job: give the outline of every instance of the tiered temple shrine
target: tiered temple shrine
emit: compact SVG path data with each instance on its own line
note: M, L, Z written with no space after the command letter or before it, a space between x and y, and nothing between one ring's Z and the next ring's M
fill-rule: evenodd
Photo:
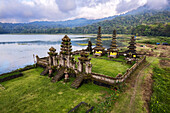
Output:
M49 66L56 65L57 65L56 58L57 55L56 50L54 47L52 47L48 50L51 52L48 52L49 56Z
M96 47L93 48L94 52L95 57L96 56L100 56L104 55L104 49L106 49L102 46L101 33L101 27L99 27L98 30L97 40L96 43Z
M69 67L70 67L70 63L72 51L71 53L72 49L71 48L72 46L70 41L72 40L67 36L66 34L62 40L61 46L60 59L59 57L60 61L59 59L59 65L66 67L66 66Z
M87 51L91 54L92 52L92 44L90 40L88 42L88 46L86 50Z
M136 48L135 44L136 44L134 36L132 36L129 43L131 45L128 46L129 50L127 52L128 56L131 57L135 58L136 56Z
M78 63L78 71L80 72L84 72L88 74L89 73L91 73L92 65L90 62L91 58L88 58L89 54L89 53L83 51L83 52L80 53L81 57L78 58L79 62ZM84 66L85 63L85 68Z
M112 41L109 49L108 50L108 57L116 58L118 55L118 49L116 43L116 30L114 30L113 33L112 37Z

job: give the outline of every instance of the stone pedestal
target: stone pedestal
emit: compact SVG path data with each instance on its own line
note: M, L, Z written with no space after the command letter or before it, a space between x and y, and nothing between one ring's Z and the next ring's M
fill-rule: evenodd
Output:
M78 70L79 72L83 72L83 64L80 62L78 62Z
M70 67L70 56L68 54L66 57L66 65L69 69Z
M65 61L63 55L61 53L59 61L59 65L64 66L65 66Z
M76 65L75 66L76 63L72 63L72 68L75 69L77 68L75 67Z
M39 63L39 59L41 59L37 56L39 55L36 55L36 63L38 64Z
M86 64L85 67L85 71L87 74L91 73L91 69L92 65L89 61L84 64Z
M49 56L49 66L52 66L52 58L53 57Z
M55 67L57 65L56 60L56 56L52 56L53 64Z
M52 69L49 69L49 77L53 76L52 75Z
M88 73L92 73L92 64L90 63L88 67Z

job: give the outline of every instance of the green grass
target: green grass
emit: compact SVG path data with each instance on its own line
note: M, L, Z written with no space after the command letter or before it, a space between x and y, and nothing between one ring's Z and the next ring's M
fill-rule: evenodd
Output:
M124 56L120 56L117 58L111 58L111 60L119 61L126 62L125 59L125 57ZM105 55L98 58L104 58L109 60L110 58L106 55L108 54ZM96 56L96 58L97 58L97 57Z
M170 38L169 37L157 36L152 37L154 36L141 36L136 38L139 39L135 42L141 43L150 44L154 44L158 43L162 44L164 42L168 42L166 43L170 44Z
M118 99L115 104L114 106L113 104L113 108L111 112L112 113L146 113L147 111L147 110L144 106L145 100L143 98L143 87L142 87L145 82L147 78L152 72L154 66L159 64L159 59L155 57L147 57L147 61L140 66L131 76L130 78L132 81L128 83L126 83L127 85L126 90L124 90L124 92L120 94L119 98ZM135 84L132 86L133 82L134 83L133 79L137 80L136 79L137 74L142 70L143 66L144 67L150 62L152 61L153 59L153 61L150 66L146 68L141 72L141 76L139 77L139 81L137 83L136 93L135 97L133 97L134 99L133 103L132 103L130 108L130 104L131 98L132 97L134 93L134 89L135 90L133 87ZM117 109L114 109L115 108Z
M124 62L120 62L107 60L106 59L110 59L108 57L104 56L100 57L103 58L107 58L105 59L93 58L91 58L92 68L92 72L102 74L113 77L116 77L118 73L121 73L123 74L127 71L125 70L129 68L133 65L126 64L124 58L125 57L120 57L113 60L119 60ZM78 61L78 57L81 57L78 55L76 55L74 56L76 61ZM92 55L89 56L92 57Z
M134 89L135 88L131 88L131 83L127 83L126 86L127 84L126 90L122 93L121 93L116 102L113 106L113 108L111 112L112 113L146 113L145 109L144 111L143 108L143 103L144 103L142 99L142 94L141 90L142 92L141 82L138 82L137 86L136 95L134 101L134 102L131 107L130 109L130 104L131 98L134 92L133 93ZM131 76L135 77L138 74L142 67L141 67L137 69ZM143 79L143 75L142 77L139 78L142 79ZM114 109L115 108L117 109Z
M169 111L170 105L170 68L164 69L162 69L158 67L154 67L154 68L153 72L154 70L153 78L154 82L153 89L153 93L151 98L150 107L152 113L165 113Z
M82 101L83 101L93 106L96 105L98 99L101 99L106 92L109 94L111 93L111 90L107 88L95 85L91 83L87 84L83 84L79 89L74 89L69 87L74 79L75 78L71 78L69 83L65 84L61 81L56 83L52 83L50 79L46 76L40 76L40 73L44 70L41 68L37 68L26 71L23 72L24 76L19 78L4 82L2 84L5 89L0 88L0 111L3 113L14 112L12 113L25 112L39 112L43 113L54 112L59 113L63 112L67 112L73 108Z
M127 65L120 62L111 61L103 59L97 59L93 58L91 61L93 66L92 68L92 72L93 72L97 73L102 74L113 77L116 77L117 74L120 73L124 74L125 73L127 68L130 68L130 65Z
M15 75L19 74L21 72L15 72L7 74L6 74L2 76L0 76L0 79L4 79L3 78Z

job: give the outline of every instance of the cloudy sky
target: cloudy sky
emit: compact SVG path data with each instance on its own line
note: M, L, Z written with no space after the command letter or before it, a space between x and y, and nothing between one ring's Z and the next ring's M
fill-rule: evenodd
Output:
M120 14L135 9L140 6L147 4L150 8L161 8L167 5L168 4L168 0L0 0L0 22L4 22L13 23L22 22L43 21L53 21L66 20L78 18L97 19L111 16Z

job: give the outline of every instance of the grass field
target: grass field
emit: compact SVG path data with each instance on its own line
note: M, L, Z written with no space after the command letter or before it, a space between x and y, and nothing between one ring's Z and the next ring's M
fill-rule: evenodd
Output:
M123 74L127 71L125 70L129 68L133 65L126 64L124 58L122 57L114 59L115 60L123 61L121 62L107 60L105 59L110 59L106 56L102 56L101 58L106 58L104 59L92 58L92 54L91 56L90 54L92 66L92 72L102 74L113 77L116 77L118 73L122 73ZM78 57L80 57L79 55L75 55L75 60L78 61Z
M154 67L153 72L154 70L153 78L154 82L153 89L153 93L151 99L150 106L151 112L156 113L165 113L169 111L170 103L170 86L169 88L170 84L170 68L165 68L165 69L157 67Z
M4 89L0 87L0 112L3 113L14 112L12 113L25 112L39 112L43 113L52 112L58 113L67 112L73 108L82 101L83 101L91 105L96 105L97 102L98 104L98 99L102 100L103 97L106 93L109 94L113 92L110 89L92 84L93 83L84 84L78 89L73 89L69 87L74 79L73 77L70 82L66 84L64 84L61 79L61 81L56 83L52 83L50 79L46 76L40 76L40 73L44 70L41 68L37 68L26 71L23 72L24 76L8 81L1 83L4 88L5 86L5 89Z

